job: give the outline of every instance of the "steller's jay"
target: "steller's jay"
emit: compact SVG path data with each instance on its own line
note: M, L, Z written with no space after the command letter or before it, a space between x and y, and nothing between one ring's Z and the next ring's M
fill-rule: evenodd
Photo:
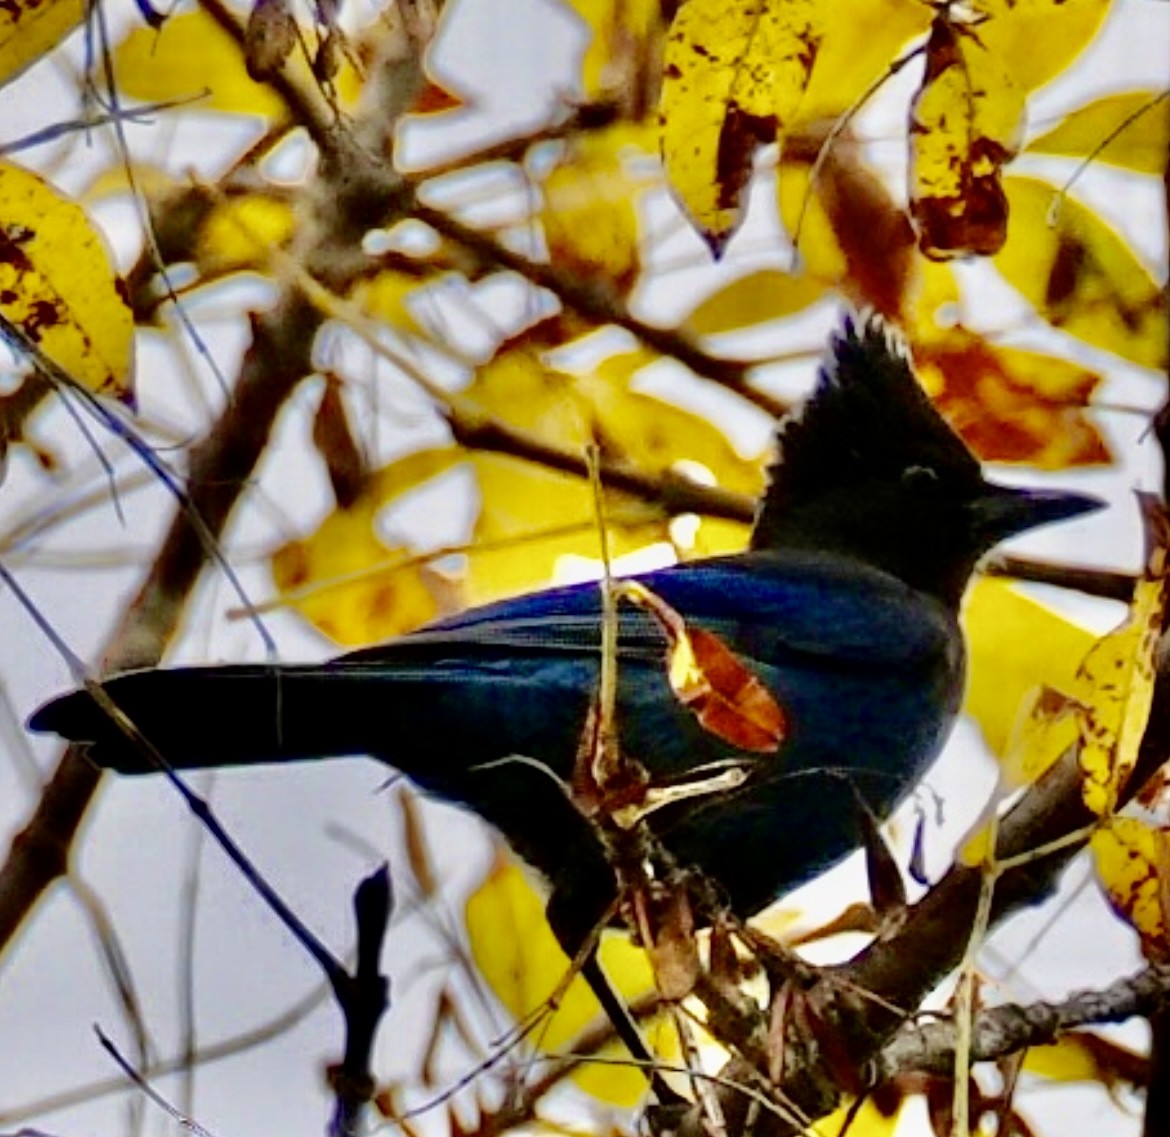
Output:
M653 781L666 782L703 765L732 758L749 771L740 788L673 803L649 815L648 824L679 865L697 867L718 883L735 912L748 916L839 860L859 844L857 795L882 818L914 787L948 735L964 689L964 647L957 619L963 590L980 556L1007 536L1100 507L1082 495L1001 487L984 480L979 463L928 401L900 348L876 318L838 333L811 399L779 428L779 452L747 552L647 573L639 579L689 622L718 636L770 690L787 720L788 734L774 754L743 753L703 728L667 685L665 633L650 615L627 605L619 607L616 718L622 752L642 762ZM428 793L474 810L550 881L549 921L570 957L584 945L615 899L615 876L598 837L566 792L599 676L601 593L586 583L520 597L448 617L392 642L312 665L238 665L142 671L107 680L106 691L173 767L216 767L367 754L396 767ZM74 691L39 708L30 726L88 743L95 762L128 773L148 772L148 763L85 691Z

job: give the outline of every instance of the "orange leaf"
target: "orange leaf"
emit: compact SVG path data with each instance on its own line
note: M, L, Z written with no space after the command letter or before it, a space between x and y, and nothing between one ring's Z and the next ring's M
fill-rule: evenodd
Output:
M716 635L700 628L688 628L683 617L662 599L635 582L619 582L620 592L655 617L670 641L667 660L669 683L678 700L692 711L704 729L733 746L755 753L771 753L777 750L787 734L787 722L783 711L763 684L730 650Z
M1108 463L1112 458L1098 429L1084 414L1101 377L1077 363L1042 354L996 345L962 327L955 327L915 350L915 361L942 411L981 458L987 461L1020 462L1047 469Z

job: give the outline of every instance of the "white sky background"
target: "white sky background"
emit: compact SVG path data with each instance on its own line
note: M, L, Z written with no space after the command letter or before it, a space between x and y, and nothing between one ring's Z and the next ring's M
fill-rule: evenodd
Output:
M402 863L381 767L355 760L225 776L213 788L220 815L300 915L339 952L351 943L349 896L374 860L334 834L338 826ZM129 1050L128 1034L102 971L87 923L65 889L57 888L0 966L0 1116L17 1105L115 1072L90 1031L96 1021ZM77 869L105 900L124 944L160 1055L175 1052L181 886L196 833L168 786L146 778L109 785L78 850ZM579 28L537 0L466 0L434 54L435 67L480 101L462 124L406 139L407 151L459 150L467 140L543 122L571 76L583 45ZM195 958L200 1042L212 1042L271 1017L318 984L317 972L214 848L204 858ZM199 1071L195 1116L217 1134L320 1133L328 1109L320 1067L337 1056L341 1040L339 1018L329 1003L299 1028L260 1051ZM156 488L125 497L125 526L108 503L62 530L57 551L135 549L140 556L109 570L50 567L45 556L3 556L75 652L91 660L139 577L171 506ZM20 723L40 701L72 683L67 668L7 593L0 594L0 674L12 717L0 710L0 828L8 835L25 820L34 797L18 756L29 746L43 772L56 758L54 747L21 734ZM253 555L330 508L323 475L303 462L317 389L306 385L286 412L259 479L274 506L253 510L228 540L234 563L254 598L272 591L266 568ZM1057 479L1115 501L1110 515L1036 534L1022 548L1096 564L1136 565L1139 536L1128 490L1158 478L1156 457L1137 443L1146 423L1143 414L1113 413L1100 416L1127 467ZM1170 50L1170 4L1157 0L1123 2L1079 72L1033 99L1030 119L1039 126L1099 92L1164 85ZM1128 932L1101 912L1090 884L1068 919L1044 941L1011 988L1020 998L1049 997L1129 971L1138 964ZM413 1028L427 1019L438 949L417 915L398 917L384 956L395 1000L379 1041L378 1074L385 1079L411 1076ZM731 265L712 268L699 241L681 226L655 259L671 267L639 295L645 312L667 320L687 307L686 297L761 263L776 263L771 225L762 191L749 224L736 240ZM1077 186L1077 193L1102 209L1155 266L1166 260L1157 183L1093 170ZM933 781L948 804L946 830L931 837L929 868L942 871L951 846L990 787L992 771L963 727ZM264 656L253 628L224 618L235 602L220 579L210 579L201 592L177 656L188 661ZM51 60L0 93L0 143L74 114L68 76ZM130 130L137 156L179 170L195 159L210 176L222 160L223 119L172 129L165 121ZM206 415L165 352L147 342L139 354L141 412L195 432ZM430 810L432 847L448 877L453 912L485 863L474 822L448 808ZM84 476L54 487L18 452L0 489L0 546L16 521L97 481L98 467L90 458ZM1104 403L1143 410L1158 406L1163 390L1146 375L1086 348L1085 357L1108 371ZM34 1120L38 1128L61 1134L117 1133L126 1127L125 1103L108 1100ZM107 140L59 165L60 149L42 148L17 157L77 193L110 154ZM1095 1095L1050 1090L1042 1100L1084 1132L1134 1133ZM899 162L902 128L888 118L918 74L912 66L859 127L881 160ZM229 376L243 342L240 326L222 320L234 298L197 300L191 308ZM327 655L328 646L291 617L268 620L285 659ZM109 202L97 210L125 267L136 252L132 212ZM817 345L835 318L822 304L782 344L762 338L761 351ZM38 432L76 462L86 451L65 416L54 411ZM414 412L420 437L438 437L422 414L423 400L399 386L386 398L400 419ZM1013 310L1005 287L966 319L977 327L1002 326ZM1030 916L996 939L996 951L1011 960L1037 928ZM860 875L851 867L836 876L824 908L861 896ZM758 447L770 427L747 413L733 427L745 448ZM805 366L774 377L785 390L812 377ZM478 1025L490 1038L506 1024L472 1007ZM104 443L123 473L134 468L112 443ZM198 380L206 399L218 401L213 381ZM115 22L127 27L137 18L127 5ZM382 448L404 444L383 428ZM69 57L81 60L80 37L74 37ZM1113 613L1091 612L1099 626ZM151 1113L147 1132L163 1124Z

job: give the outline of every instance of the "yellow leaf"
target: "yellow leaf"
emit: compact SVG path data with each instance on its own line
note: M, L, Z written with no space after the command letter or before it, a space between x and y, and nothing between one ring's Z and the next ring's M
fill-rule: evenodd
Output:
M255 82L248 76L241 50L235 40L201 9L170 16L159 31L137 26L114 51L114 65L121 89L130 96L146 101L185 100L205 95L197 104L199 108L258 115L275 121L286 117L285 103L268 84Z
M1089 159L1141 173L1160 175L1165 168L1170 150L1170 111L1164 91L1134 91L1100 98L1070 113L1054 128L1028 144L1026 151Z
M690 0L678 10L668 35L660 106L663 160L671 187L715 255L719 255L743 218L743 192L750 178L755 150L776 140L792 124L816 60L822 36L819 6L812 0L751 0L731 5L722 0Z
M455 447L418 451L392 463L370 476L363 491L350 507L333 511L310 537L287 544L274 554L272 562L274 581L283 598L327 636L342 645L357 646L381 641L413 630L450 606L448 592L454 587L406 549L390 547L377 536L378 513L404 493L419 486L463 460L463 452Z
M889 68L908 41L925 32L930 25L930 7L917 0L831 0L820 5L820 15L823 20L820 49L798 112L800 124L834 119L852 107Z
M894 1137L899 1131L899 1124L907 1098L903 1098L889 1114L874 1104L872 1097L868 1097L858 1109L855 1102L850 1102L840 1107L833 1113L819 1120L813 1128L805 1131L808 1135L817 1134L839 1134L846 1133L851 1137Z
M1043 684L1072 693L1079 662L1095 642L1092 633L1030 598L1003 580L981 577L968 592L964 606L963 623L969 650L969 676L964 710L977 722L992 753L1004 757L1023 698Z
M500 862L467 902L465 916L472 956L494 994L519 1022L540 1010L565 978L570 965L548 926L541 901L517 865ZM559 1008L529 1036L534 1045L546 1054L568 1049L583 1032L600 1021L601 1008L586 984L578 975L567 988ZM621 996L629 1002L650 995L655 990L653 973L646 955L623 936L603 934L599 956L607 975ZM619 1066L592 1066L586 1063L573 1077L580 1087L594 1096L616 1105L634 1106L644 1097L647 1082L642 1072ZM664 1057L678 1053L672 1030L662 1021L651 1031L647 1041ZM615 1042L601 1052L611 1059L627 1052Z
M686 326L692 333L704 336L736 331L791 315L807 308L826 293L826 284L808 272L793 275L773 269L762 269L749 273L718 289L695 307L687 318Z
M1007 242L994 259L997 268L1049 323L1080 340L1112 352L1139 365L1164 371L1167 365L1168 320L1165 293L1125 241L1095 213L1069 196L1059 197L1055 187L1042 180L1012 176L1004 180L1012 217Z
M0 8L0 86L5 85L59 44L83 19L87 6L84 0L8 0Z
M504 455L480 453L471 456L481 499L467 566L466 588L468 603L478 604L550 584L561 557L600 557L593 496L588 482ZM665 520L655 509L616 495L608 495L607 515L611 556L619 557L666 538Z
M1127 620L1120 627L1096 643L1078 668L1078 698L1084 705L1080 764L1085 778L1082 789L1086 807L1102 816L1114 810L1120 791L1136 761L1152 702L1155 673L1155 656L1167 600L1167 531L1165 518L1151 500L1143 500L1149 547L1144 577L1137 584Z
M591 39L582 62L582 86L587 99L603 98L612 95L628 78L627 59L645 52L647 42L656 30L661 14L660 0L564 0L576 12L591 33Z
M1063 1035L1050 1044L1029 1047L1025 1055L1023 1069L1028 1072L1061 1083L1083 1082L1096 1084L1114 1090L1123 1087L1144 1085L1148 1071L1148 1061L1145 1055L1134 1051L1113 1040L1089 1031L1079 1031Z
M988 255L997 251L1006 239L1007 209L1001 182L1002 166L1016 154L1023 128L1024 96L998 55L984 47L977 30L954 20L948 9L937 14L926 49L926 66L923 84L914 101L911 114L911 209L919 234L919 245L926 256L941 259L971 254Z
M972 0L970 6L978 17L973 23L979 38L989 54L997 58L1016 84L1027 92L1035 89L1065 70L1093 40L1110 8L1110 0Z
M393 327L413 335L425 335L409 306L409 298L425 286L426 278L388 268L370 279L359 281L352 296L365 313L388 324Z
M199 269L206 274L223 274L250 268L262 270L268 265L269 250L283 246L292 237L296 223L295 213L291 203L256 194L223 198L216 203L199 228L195 240L194 257Z
M542 182L543 205L540 218L551 261L582 277L599 276L613 283L623 293L632 289L640 270L638 198L649 179L630 176L622 157L628 135L625 129L584 134L573 140L562 159Z
M120 277L115 273L102 236L81 207L33 173L0 158L0 311L52 360L91 391L132 401L133 321Z
M1113 907L1139 934L1144 955L1152 962L1165 963L1170 956L1170 833L1137 818L1116 816L1109 819L1090 839L1099 878Z

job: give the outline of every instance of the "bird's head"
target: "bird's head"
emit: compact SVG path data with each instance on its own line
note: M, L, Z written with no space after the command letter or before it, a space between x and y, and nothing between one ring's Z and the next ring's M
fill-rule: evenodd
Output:
M1080 494L1010 488L986 481L978 461L935 409L916 379L904 350L879 319L870 318L859 327L850 319L835 337L814 393L800 410L780 424L778 455L753 533L752 549L803 548L836 553L872 564L956 607L978 559L1001 540L1031 528L1101 508L1102 502Z

